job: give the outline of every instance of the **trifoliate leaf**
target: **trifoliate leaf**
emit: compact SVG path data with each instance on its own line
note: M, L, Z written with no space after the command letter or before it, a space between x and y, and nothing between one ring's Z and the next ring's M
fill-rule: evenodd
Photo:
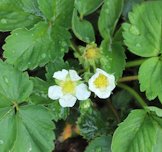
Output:
M101 113L99 111L95 110L89 110L86 112L82 113L80 117L79 117L77 122L79 129L80 133L85 139L90 140L94 138L99 135L103 135L107 134L108 130L108 127L106 122L105 121L104 117L102 117Z
M91 14L92 13L102 4L103 0L75 0L75 6L76 8L79 12L81 16L85 16Z
M106 37L110 34L108 33L113 34L114 30L120 16L122 10L123 4L123 0L104 0L104 5L102 7L100 14L98 24L100 33L104 39Z
M12 66L5 63L1 61L0 62L0 98L0 107L4 107L8 105L8 106L13 104L15 102L19 103L27 101L27 100L29 96L32 92L33 88L33 84L29 79L28 75L26 73L22 73L19 71L13 68Z
M4 53L4 57L7 58L7 62L14 65L20 69L20 70L33 69L37 67L38 66L42 66L46 64L47 62L52 61L59 57L63 57L65 52L69 49L68 48L70 36L69 32L64 28L63 27L55 26L50 27L49 25L44 22L39 22L39 23L29 30L25 29L25 28L14 30L11 35L6 40L6 44L2 47L5 51Z
M82 41L89 43L93 42L95 41L95 37L94 30L92 25L89 21L82 19L82 20L78 17L76 9L74 9L72 20L72 27L73 31L77 38L81 40Z
M39 7L42 12L46 18L50 20L55 23L58 22L59 22L58 24L63 26L65 27L69 27L71 25L71 21L72 13L74 5L74 0L45 0L47 1L42 0L38 0Z
M54 126L51 115L44 106L24 105L28 100L29 96L32 92L33 88L33 83L29 79L28 75L19 71L15 69L10 65L1 61L0 62L0 74L1 72L0 79L0 151L5 152L10 152L8 151L17 152L37 152L44 151L51 152L54 146L53 142L54 136L53 132Z
M123 26L124 31L123 34L125 41L125 43L131 52L135 54L143 57L147 57L156 56L161 52L162 52L162 44L161 35L162 31L161 29L162 11L161 7L162 5L162 1L149 1L135 7L134 6L133 12L129 13L129 19L130 23L124 23Z
M5 152L11 151L14 152L38 152L43 151L50 152L53 150L54 146L53 141L55 137L53 132L54 126L53 122L51 121L51 117L49 112L42 106L24 106L20 107L16 113L14 111L14 107L10 106L12 107L0 108L0 151Z
M111 152L111 143L112 137L110 136L100 136L102 137L98 137L91 141L87 147L86 148L85 152Z
M126 119L123 123L121 123L115 132L113 136L112 145L112 151L115 152L159 152L162 150L160 149L156 150L158 151L153 151L153 148L155 148L157 137L158 136L157 131L158 131L162 132L162 128L161 128L160 124L162 121L162 119L157 116L154 115L143 110L134 110ZM162 139L160 139L158 140L162 140ZM157 121L156 119L157 117Z
M115 75L116 80L122 76L123 71L125 68L126 60L125 62L126 57L124 51L124 49L120 43L115 43L110 46L108 41L107 40L103 40L101 46L101 48L103 53L103 57L101 59L101 65L103 69L109 73L111 73Z
M19 2L15 2L15 0L1 0L0 3L0 31L9 31L13 30L17 28L24 27L30 27L34 25L36 23L41 20L41 18L34 15L34 14L27 12L26 13L20 5Z
M144 91L146 91L146 95L149 100L153 100L154 99L158 96L161 102L162 102L161 94L162 92L162 81L161 77L162 73L162 62L159 57L153 57L147 60L140 66L139 73L140 90L143 92ZM157 86L158 83L158 88Z

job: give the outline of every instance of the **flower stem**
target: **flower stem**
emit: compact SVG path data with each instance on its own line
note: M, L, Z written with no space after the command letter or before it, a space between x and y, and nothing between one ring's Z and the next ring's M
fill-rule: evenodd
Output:
M124 84L120 83L117 85L117 86L127 91L133 96L134 96L134 97L138 102L144 109L148 106L147 105L140 95L133 89L130 87Z
M134 75L136 76L129 76L123 77L118 80L118 82L125 82L129 81L138 80L138 75Z
M126 68L128 68L138 66L142 64L146 59L138 59L140 60L131 61L126 63Z

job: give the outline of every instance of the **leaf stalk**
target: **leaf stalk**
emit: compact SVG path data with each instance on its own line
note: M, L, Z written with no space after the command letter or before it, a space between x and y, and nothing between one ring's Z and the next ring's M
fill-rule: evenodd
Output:
M148 106L142 98L135 90L128 86L124 84L120 83L117 85L117 86L129 92L137 101L145 110L147 106Z
M126 68L134 67L139 66L147 59L140 59L138 60L130 61L126 63Z

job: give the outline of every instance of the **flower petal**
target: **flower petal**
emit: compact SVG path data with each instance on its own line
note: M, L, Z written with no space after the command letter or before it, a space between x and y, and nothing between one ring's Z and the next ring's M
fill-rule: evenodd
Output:
M75 70L69 70L70 78L72 81L76 81L81 80L81 77L79 76Z
M95 91L96 87L94 84L95 79L99 76L99 73L95 73L89 80L88 83L89 87L89 91L90 89L93 93Z
M109 78L107 79L113 79L115 82L115 78L113 74L109 74L103 70L98 68L96 69L97 73L105 75L107 77Z
M54 73L53 78L60 80L65 80L68 74L68 71L64 69L62 71L58 71Z
M96 88L95 93L99 98L104 99L108 98L111 94L111 90L105 89L107 90L103 90L97 89Z
M76 102L77 99L75 99L77 98L69 94L68 94L66 95L65 95L59 99L59 102L62 107L73 107Z
M97 68L96 71L98 73L100 73L104 75L108 75L107 74L104 70Z
M76 88L76 96L78 100L85 100L89 98L91 93L90 90L89 92L86 85L82 83L83 84L78 85Z
M115 82L115 78L111 79L109 79L109 86L108 87L111 91L114 90L115 86L116 88Z
M54 85L55 86L50 86L48 90L48 97L54 100L56 100L60 98L61 96L62 98L63 92L62 94L62 90L60 86Z

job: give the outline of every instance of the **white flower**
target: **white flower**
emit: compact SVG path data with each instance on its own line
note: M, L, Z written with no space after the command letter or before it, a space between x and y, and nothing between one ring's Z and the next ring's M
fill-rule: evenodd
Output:
M106 73L106 72L100 69L96 69L96 73L90 78L88 84L89 82L89 89L93 92L100 98L105 99L109 97L110 96L112 91L115 87L115 79L114 75Z
M80 82L81 79L75 70L70 70L68 71L64 69L61 71L55 72L53 76L58 84L59 85L50 86L48 90L48 95L51 99L55 100L59 99L59 102L62 107L73 107L76 102L77 98L79 100L84 100L88 99L91 93L88 91L87 86L83 83Z

